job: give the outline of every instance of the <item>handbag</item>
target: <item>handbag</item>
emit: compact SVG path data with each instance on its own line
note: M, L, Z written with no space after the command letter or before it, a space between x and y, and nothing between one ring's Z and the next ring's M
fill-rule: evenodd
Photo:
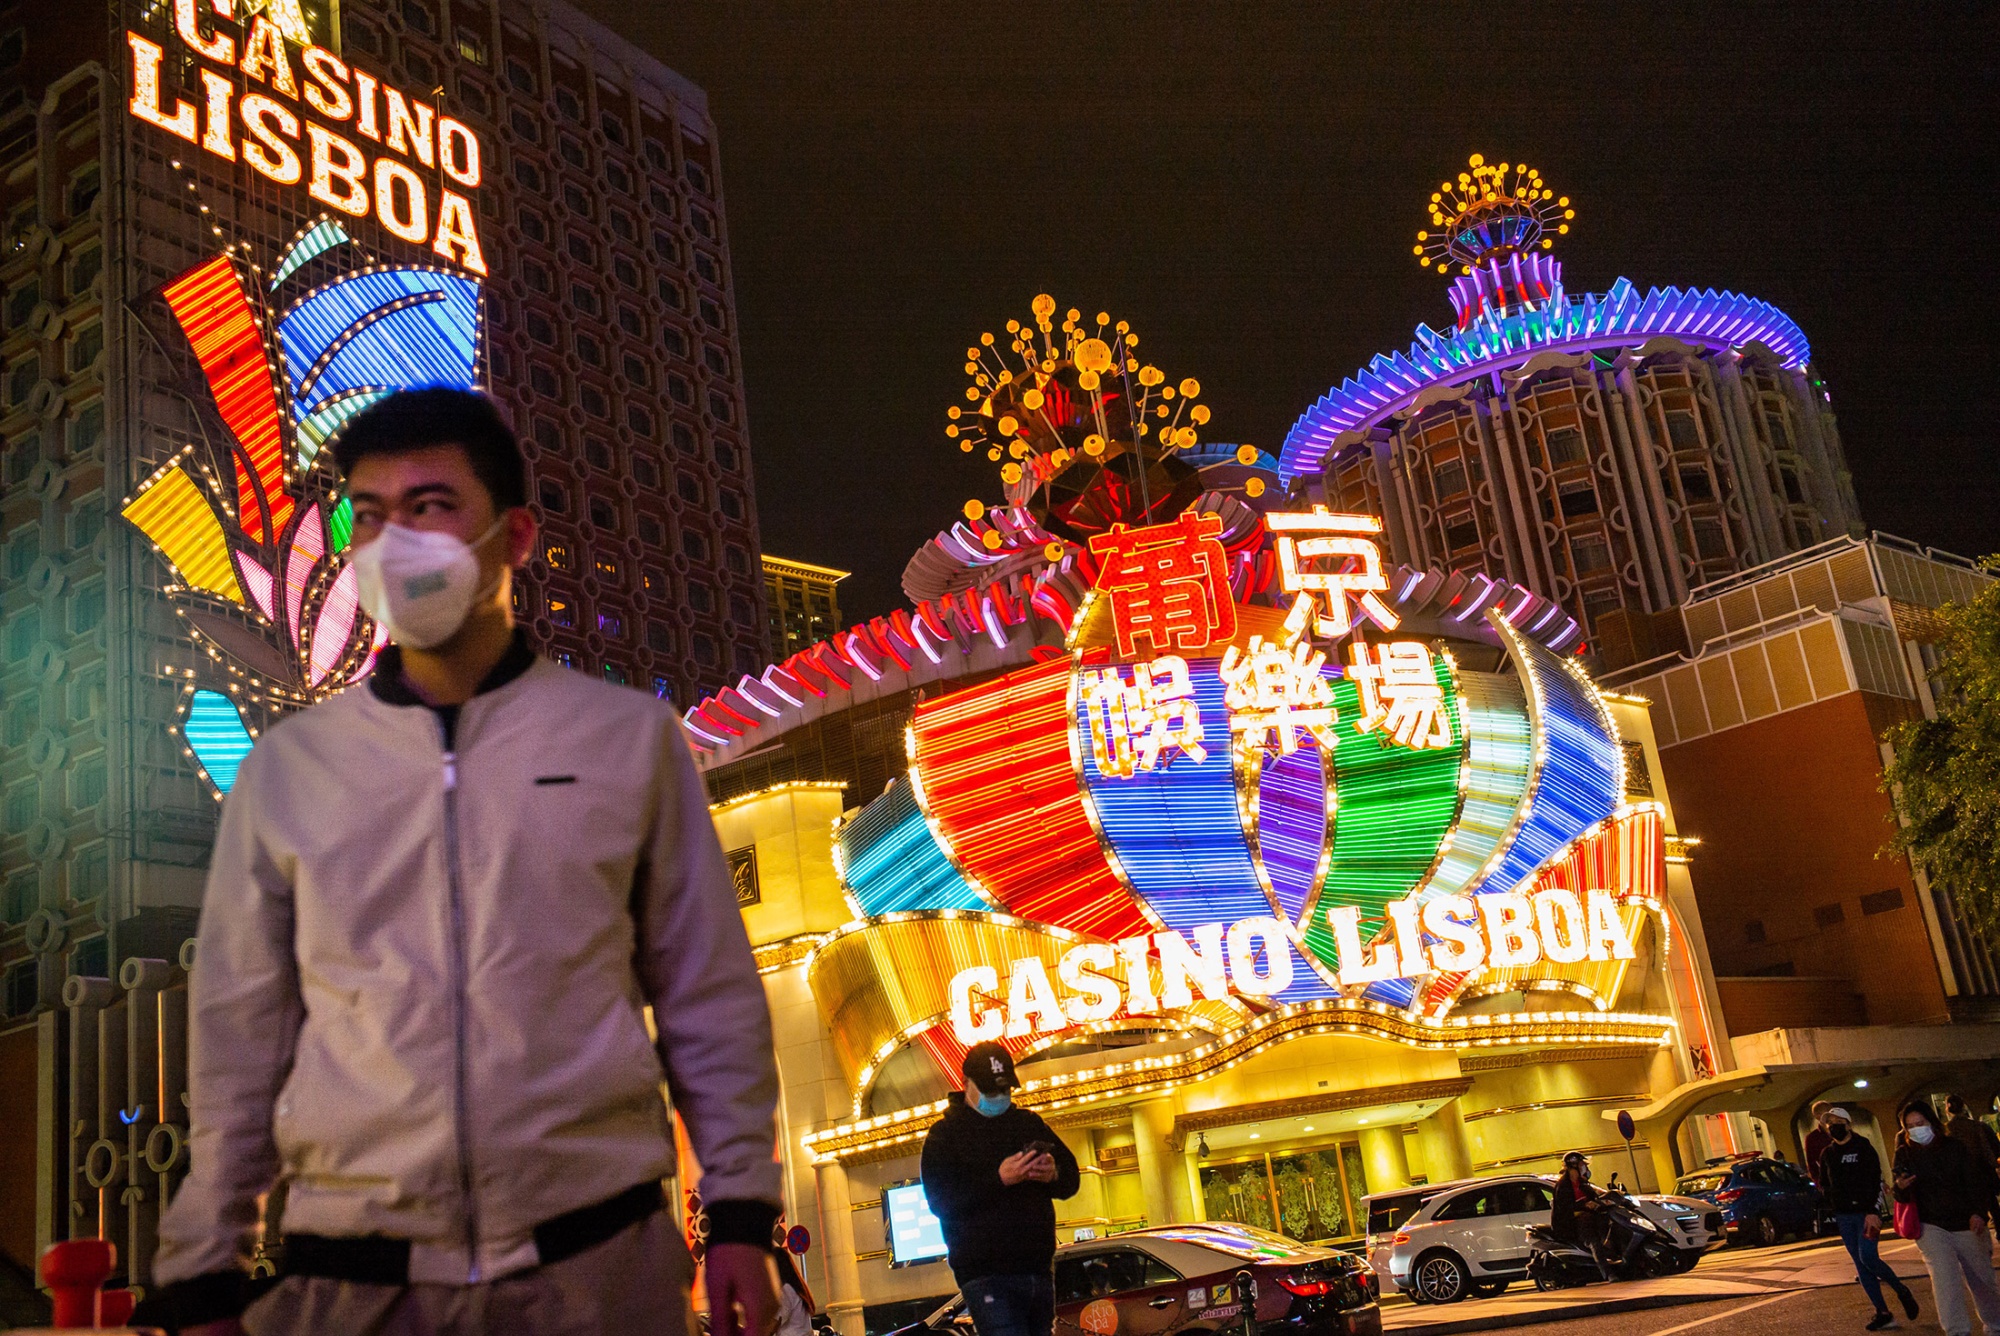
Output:
M1914 1241L1921 1235L1923 1227L1916 1204L1899 1200L1893 1203L1893 1221L1897 1235L1902 1239Z

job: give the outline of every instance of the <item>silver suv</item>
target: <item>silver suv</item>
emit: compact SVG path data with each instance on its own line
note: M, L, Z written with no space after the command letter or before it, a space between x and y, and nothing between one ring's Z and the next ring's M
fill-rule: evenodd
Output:
M1555 1179L1537 1174L1468 1179L1365 1197L1368 1215L1367 1255L1385 1290L1392 1286L1416 1303L1448 1303L1502 1293L1512 1281L1524 1278L1528 1254L1526 1227L1550 1223ZM1632 1202L1668 1234L1680 1251L1683 1270L1690 1269L1703 1253L1723 1240L1720 1218L1711 1203L1676 1197L1634 1195Z

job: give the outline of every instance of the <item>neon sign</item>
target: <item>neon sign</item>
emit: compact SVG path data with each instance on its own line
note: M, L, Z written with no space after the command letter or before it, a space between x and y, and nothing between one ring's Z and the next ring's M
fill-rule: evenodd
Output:
M1070 947L1058 958L1055 981L1040 957L1019 957L1009 962L1004 991L998 966L983 963L960 970L949 983L950 1023L960 1044L1054 1034L1068 1028L1189 1008L1197 998L1218 1003L1233 995L1272 1000L1290 991L1294 980L1291 926L1277 917L1253 916L1228 924L1216 923ZM1535 966L1545 960L1560 964L1634 960L1636 951L1612 893L1553 887L1527 895L1515 893L1397 900L1385 907L1392 929L1381 943L1364 948L1357 906L1331 907L1326 914L1344 964L1337 976L1342 986L1358 988L1396 978Z
M170 102L162 83L164 48L137 32L126 31L131 56L129 114L224 161L240 161L279 186L304 184L312 200L351 217L374 216L387 232L477 274L487 274L469 194L482 184L480 141L466 124L360 70L314 41L295 0L278 0L250 18L240 41L224 32L202 32L201 0L174 0L175 31L197 64L203 95L199 106L175 95ZM236 0L205 0L224 20L236 18ZM290 51L299 48L297 68Z

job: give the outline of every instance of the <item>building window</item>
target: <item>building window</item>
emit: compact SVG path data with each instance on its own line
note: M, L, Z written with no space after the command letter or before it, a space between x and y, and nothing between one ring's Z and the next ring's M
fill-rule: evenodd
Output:
M97 843L78 850L71 861L69 876L69 896L74 901L87 901L99 899L108 888L108 855L105 845Z
M584 447L585 459L591 466L609 472L615 467L615 457L611 445L599 437L590 436L585 438Z
M682 376L669 373L666 382L667 395L672 401L683 406L691 406L693 397L691 384Z
M537 492L539 501L546 512L553 514L567 514L567 490L558 482L552 479L544 479L539 482Z
M93 244L78 251L71 260L68 281L68 293L72 300L84 296L101 271L103 251L101 246Z
M750 568L749 558L744 549L732 544L725 549L725 567L730 573L738 575L748 575Z
M18 407L25 404L30 393L40 377L40 360L38 356L30 355L10 365L7 378L7 402L9 407Z
M638 438L650 440L654 435L655 423L651 411L640 405L632 404L627 407L627 426Z
M402 0L399 8L405 25L413 31L427 37L434 36L436 29L436 20L430 9L419 0Z
M641 570L641 588L650 597L666 598L669 594L671 587L664 572L658 568L648 567Z
M714 444L714 456L719 466L726 471L735 472L739 466L737 452L733 446L718 439Z
M559 84L554 91L554 98L558 111L564 118L573 122L582 123L584 112L582 101L574 91Z
M1446 526L1444 537L1447 549L1455 552L1477 547L1479 543L1478 527L1474 521L1468 519Z
M1598 514L1599 505L1594 487L1588 483L1567 485L1560 489L1559 496L1561 512L1567 519Z
M685 311L685 295L680 285L670 278L662 277L658 280L657 287L659 297L669 310L678 311Z
M663 172L671 171L672 162L670 152L665 143L656 138L648 136L643 141L642 152L648 164L657 170Z
M1700 434L1694 415L1685 411L1670 411L1664 415L1671 447L1676 450L1699 450L1702 445Z
M556 339L555 331L552 321L539 311L529 308L524 313L524 328L531 340L546 347L553 347Z
M666 537L663 521L652 515L642 512L638 515L636 529L641 542L649 548L656 548L664 545Z
M645 642L648 649L661 654L672 654L676 650L673 630L663 622L649 619L645 626Z
M104 799L106 788L106 766L102 755L77 763L70 773L71 807L76 808L94 808Z
M66 201L68 217L73 220L81 217L91 208L101 191L101 170L98 163L92 162L74 171L70 178Z
M707 195L711 193L707 171L699 164L691 160L684 163L684 177L700 194Z
M717 331L726 331L726 321L721 307L713 300L704 296L699 303L699 313L704 324Z
M23 1018L33 1013L39 1001L39 975L37 962L31 959L17 963L9 968L5 976L5 995L6 1013L9 1018Z
M615 588L622 584L621 569L615 558L599 554L594 560L593 565L596 576L606 585Z
M571 569L571 561L570 550L566 544L552 542L545 545L543 555L545 562L552 570L565 571Z
M560 398L560 380L555 370L537 363L529 365L529 387L537 394L551 398Z
M634 291L639 290L641 285L640 275L636 264L630 259L622 255L614 255L611 268L614 278L623 286Z
M719 228L715 215L703 208L697 207L690 210L690 219L696 231L705 238L712 241L719 240Z
M456 31L455 38L457 51L461 58L481 67L485 67L488 62L488 53L486 39L473 28L461 26Z
M727 396L712 390L708 396L708 406L710 414L718 421L726 423L733 422L733 403Z
M667 701L671 703L673 699L674 689L671 679L662 675L653 675L652 680L653 694L659 699Z
M681 248L677 239L670 233L664 230L655 230L652 235L652 242L655 258L664 264L677 268L682 264Z
M620 303L617 312L617 322L621 330L635 338L644 339L646 332L643 314L635 307L626 303ZM621 262L629 266L630 262L621 258L614 260L614 267Z
M517 107L510 111L509 124L513 132L527 142L539 145L541 141L541 126L539 120L525 109ZM519 62L510 62L510 69L519 67Z
M608 211L608 220L614 235L627 242L637 244L637 225L629 213L623 209L613 208Z
M93 321L76 332L72 339L68 369L76 375L90 371L104 347L104 329L101 322Z
M622 163L615 159L607 159L603 171L604 182L617 194L629 196L633 193L634 182L629 169Z
M24 482L41 460L40 434L29 430L19 435L10 443L0 446L5 452L4 480L9 487ZM11 559L12 549L11 543L8 550L10 555L9 572L10 578L18 578L20 572L14 571Z
M1863 916L1869 916L1889 912L1902 908L1904 904L1904 896L1901 888L1892 887L1859 897Z
M367 21L354 17L344 17L341 36L343 44L379 58L384 55L385 43L380 31Z
M714 612L714 599L712 591L704 581L690 580L687 585L687 602L696 612L707 614Z
M536 210L524 206L519 209L517 214L519 227L523 235L538 243L547 244L550 235L548 223L545 217Z
M458 87L460 99L467 107L483 117L490 117L492 108L489 93L485 88L465 78L459 78Z
M626 147L629 141L629 133L625 124L610 112L600 114L600 127L607 140L621 148Z
M572 258L585 265L594 267L596 263L596 246L586 234L572 229L566 236L566 249Z
M105 610L105 590L102 581L92 581L78 586L69 601L69 616L71 633L81 635L94 631L103 623Z
M1577 577L1609 569L1613 563L1607 541L1601 536L1589 535L1572 537L1569 543L1573 567Z
M581 332L577 332L573 341L579 359L585 364L593 368L602 369L606 363L602 346L594 336Z
M575 182L566 180L563 185L562 194L563 201L572 214L586 218L594 218L594 205L586 192Z
M661 346L679 359L688 357L689 346L686 338L682 331L671 325L662 329L660 340Z
M677 479L677 491L681 499L688 504L698 507L704 506L706 501L705 489L700 479L688 474L680 474Z
M1846 920L1843 904L1835 902L1814 907L1813 915L1816 927L1823 930L1840 924Z
M102 492L94 492L88 496L80 498L71 505L68 521L69 546L75 551L91 547L103 530L106 512Z
M722 272L718 260L705 251L697 250L694 257L694 269L699 277L710 284L719 287L723 285Z
M72 949L69 956L69 972L80 977L91 978L107 978L109 973L108 940L104 935L97 935L78 942Z
M1586 453L1581 430L1571 427L1550 429L1545 435L1545 442L1548 458L1552 468L1561 468L1586 464Z
M1725 530L1721 520L1712 518L1697 518L1690 523L1698 557L1702 560L1726 560L1731 556Z
M720 665L720 656L717 644L712 637L704 633L697 632L692 637L692 645L693 655L697 662L706 667L713 668Z
M7 633L7 658L10 663L23 662L41 638L41 613L39 608L32 606L14 614L9 622Z
M572 651L562 650L552 654L552 660L559 666L572 671L576 669L576 657Z
M625 669L608 661L603 664L602 673L603 678L606 682L616 685L626 685L628 681Z
M550 595L546 599L547 616L554 626L566 629L573 629L575 620L574 606L569 600Z
M609 640L622 640L624 632L622 617L614 613L600 612L597 617L597 627L600 634Z
M526 156L517 154L513 160L512 168L514 177L520 185L537 194L541 193L545 188L545 176L539 165ZM543 288L538 290L547 291Z
M593 497L589 499L588 511L590 522L601 530L614 531L618 528L618 518L616 509L610 501L602 497Z
M1679 470L1678 476L1683 497L1688 502L1699 502L1712 501L1715 496L1711 477L1705 468L1696 467L1690 468L1684 467Z
M623 360L622 367L628 382L636 386L645 387L650 385L650 372L645 362L635 355L627 354Z
M593 384L585 383L579 387L578 401L588 414L601 419L609 417L610 405L603 391Z
M22 328L41 300L41 288L39 275L29 278L9 291L6 304L6 330L14 333Z
M39 813L40 788L35 780L26 780L17 783L7 791L4 806L7 827L10 832L25 832L35 821Z
M723 350L711 344L703 344L703 360L711 372L720 377L729 377L729 363L727 355Z
M537 94L539 81L535 71L525 62L517 57L509 57L506 62L506 73L508 81L518 92L531 96Z

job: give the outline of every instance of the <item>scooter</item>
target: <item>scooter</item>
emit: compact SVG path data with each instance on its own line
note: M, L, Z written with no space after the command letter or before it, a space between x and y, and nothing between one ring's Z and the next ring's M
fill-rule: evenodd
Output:
M1548 1225L1526 1227L1529 1252L1526 1273L1538 1290L1546 1291L1583 1285L1602 1280L1627 1280L1669 1275L1684 1270L1679 1249L1663 1229L1639 1210L1622 1191L1613 1188L1600 1192L1597 1198L1608 1220L1607 1243L1594 1251L1589 1245L1559 1240Z

